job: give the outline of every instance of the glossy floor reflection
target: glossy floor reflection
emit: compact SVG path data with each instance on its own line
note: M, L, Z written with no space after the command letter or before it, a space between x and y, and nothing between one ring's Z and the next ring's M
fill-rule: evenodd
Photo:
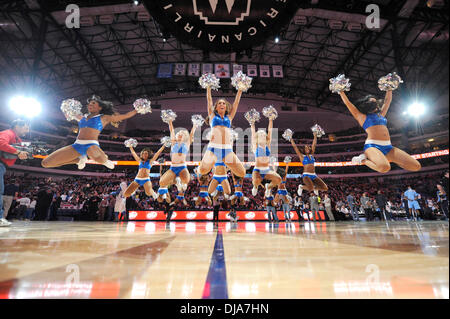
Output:
M217 226L210 222L172 222L169 226L162 222L100 223L94 222L16 222L9 228L0 228L0 298L227 298L309 298L449 298L449 231L447 222L335 223L305 223L277 224L246 222L237 224L221 223Z

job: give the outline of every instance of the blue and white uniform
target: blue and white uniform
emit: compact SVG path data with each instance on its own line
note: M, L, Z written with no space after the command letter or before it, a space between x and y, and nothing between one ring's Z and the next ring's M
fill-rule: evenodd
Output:
M136 177L134 181L136 182L141 186L145 185L147 182L151 182L149 177L145 178L140 178ZM151 170L151 165L149 160L148 160L144 162L141 161L139 165L139 170L143 168L146 169Z
M242 198L243 196L243 192L241 191L235 191L235 196L238 198ZM242 186L242 185L238 183L239 184L234 185L235 188L241 188Z
M288 195L288 191L285 189L279 189L278 192L279 195L286 196ZM280 183L285 185L286 183L286 181L283 181Z
M90 128L97 130L100 132L103 130L103 125L101 119L102 114L93 117L89 119L86 116L81 119L78 124L80 130L87 127ZM73 145L72 143L72 147L82 156L86 156L87 155L87 151L90 147L95 145L99 147L99 142L96 140L79 140L77 139Z
M375 148L379 150L385 155L387 155L393 148L392 144L391 146L391 141L384 141L372 140L368 139L365 143L364 150L365 151L370 148ZM363 125L363 129L367 131L367 129L371 127L380 125L383 126L387 126L387 119L383 116L379 114L371 113L369 114L368 114L365 121Z
M227 155L233 152L232 145L224 145L212 143L209 143L207 150L211 152L217 157L217 161L219 162L223 162ZM223 119L219 114L215 113L216 114L212 120L211 123L211 128L213 128L217 126L223 126L227 128L231 128L231 121L227 115L225 115Z
M202 198L207 198L209 195L208 190L207 192L208 187L207 185L198 186L201 188L199 189L205 189L202 191L200 191L199 196ZM206 188L206 192L205 190Z
M315 160L314 156L310 155L305 155L302 164L303 162L303 166L313 164L313 165L315 164ZM307 177L311 179L311 181L313 181L317 178L317 174L313 173L303 173L302 177Z
M214 174L213 177L213 179L217 181L220 185L223 181L227 180L227 175L222 175ZM220 161L215 164L216 167L221 166L225 166L223 167L227 166L222 162Z
M265 147L267 148L260 147L258 146L255 153L255 157L258 158L265 157L269 157L271 154L271 152L268 146ZM267 174L271 171L270 167L261 167L255 166L254 170L252 171L257 172L258 172L263 180Z
M178 142L174 144L171 149L171 155L176 154L187 154L188 152L188 148L186 144L184 143L178 143ZM177 177L178 177L182 170L187 169L187 167L185 163L182 164L172 164L170 168L171 171L174 172Z

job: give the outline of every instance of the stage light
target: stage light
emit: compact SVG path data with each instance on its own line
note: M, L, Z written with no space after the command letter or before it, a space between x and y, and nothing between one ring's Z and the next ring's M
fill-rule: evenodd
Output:
M30 118L34 117L40 114L41 112L41 104L35 99L31 97L18 96L12 97L9 102L9 106L11 110L20 115Z
M418 102L415 102L409 106L408 111L407 111L409 115L414 117L418 117L424 114L425 112L425 107L422 103Z
M136 7L137 6L140 4L140 1L136 0L134 0L133 3Z
M275 43L279 43L280 39L279 36L276 36L274 41Z

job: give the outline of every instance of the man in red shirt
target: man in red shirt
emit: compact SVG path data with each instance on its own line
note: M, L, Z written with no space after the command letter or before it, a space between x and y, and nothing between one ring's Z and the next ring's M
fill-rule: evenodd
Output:
M20 143L21 141L20 137L25 136L29 131L29 125L27 121L21 120L14 120L11 125L11 129L3 131L0 131L0 227L5 226L10 226L10 222L3 218L3 204L4 182L4 176L6 172L6 168L15 164L16 158L11 156L16 155L19 159L24 160L28 158L28 153L19 151L10 144Z

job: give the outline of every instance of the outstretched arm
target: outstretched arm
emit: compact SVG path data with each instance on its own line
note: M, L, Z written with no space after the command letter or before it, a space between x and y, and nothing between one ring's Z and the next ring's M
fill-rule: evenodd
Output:
M392 101L392 94L393 96L392 90L390 90L386 92L386 94L383 106L382 105L381 115L385 117L388 111Z
M232 106L232 111L231 109L229 117L232 121L235 116L240 102L240 101L242 93L242 90L238 90L235 100Z
M139 164L141 161L140 157L136 154L136 153L133 147L130 147L130 150L132 155L136 162L137 161Z
M151 163L155 162L159 157L163 151L165 147L165 145L163 145L157 152L157 154L156 152L151 160Z
M207 90L207 101L208 115L211 121L214 112L213 107L212 91L211 87L208 87Z
M359 123L362 126L364 122L365 119L363 118L365 117L348 98L344 91L342 91L338 94L340 94L341 98L348 109L353 116Z
M196 124L195 126L194 124L193 126L190 133L189 144L193 144L192 143L194 139L194 135L197 128Z
M317 132L314 132L314 137L311 150L312 154L316 154L315 153L317 142Z
M269 119L268 131L267 140L267 145L270 147L272 139L273 124L273 120L271 119Z
M286 163L285 176L283 179L283 181L286 181L287 180L287 176L289 168L289 163Z
M119 122L130 118L136 115L138 111L134 110L127 113L123 114L103 115L103 119L108 123L110 123Z
M251 139L252 151L255 152L256 150L256 133L255 124L253 124L255 123L251 124Z
M169 124L170 137L173 144L174 143L176 142L175 130L174 132L173 122L171 121L167 124Z
M300 160L301 161L303 161L304 156L305 155L301 153L298 148L293 139L292 137L291 142L291 143L296 153Z

